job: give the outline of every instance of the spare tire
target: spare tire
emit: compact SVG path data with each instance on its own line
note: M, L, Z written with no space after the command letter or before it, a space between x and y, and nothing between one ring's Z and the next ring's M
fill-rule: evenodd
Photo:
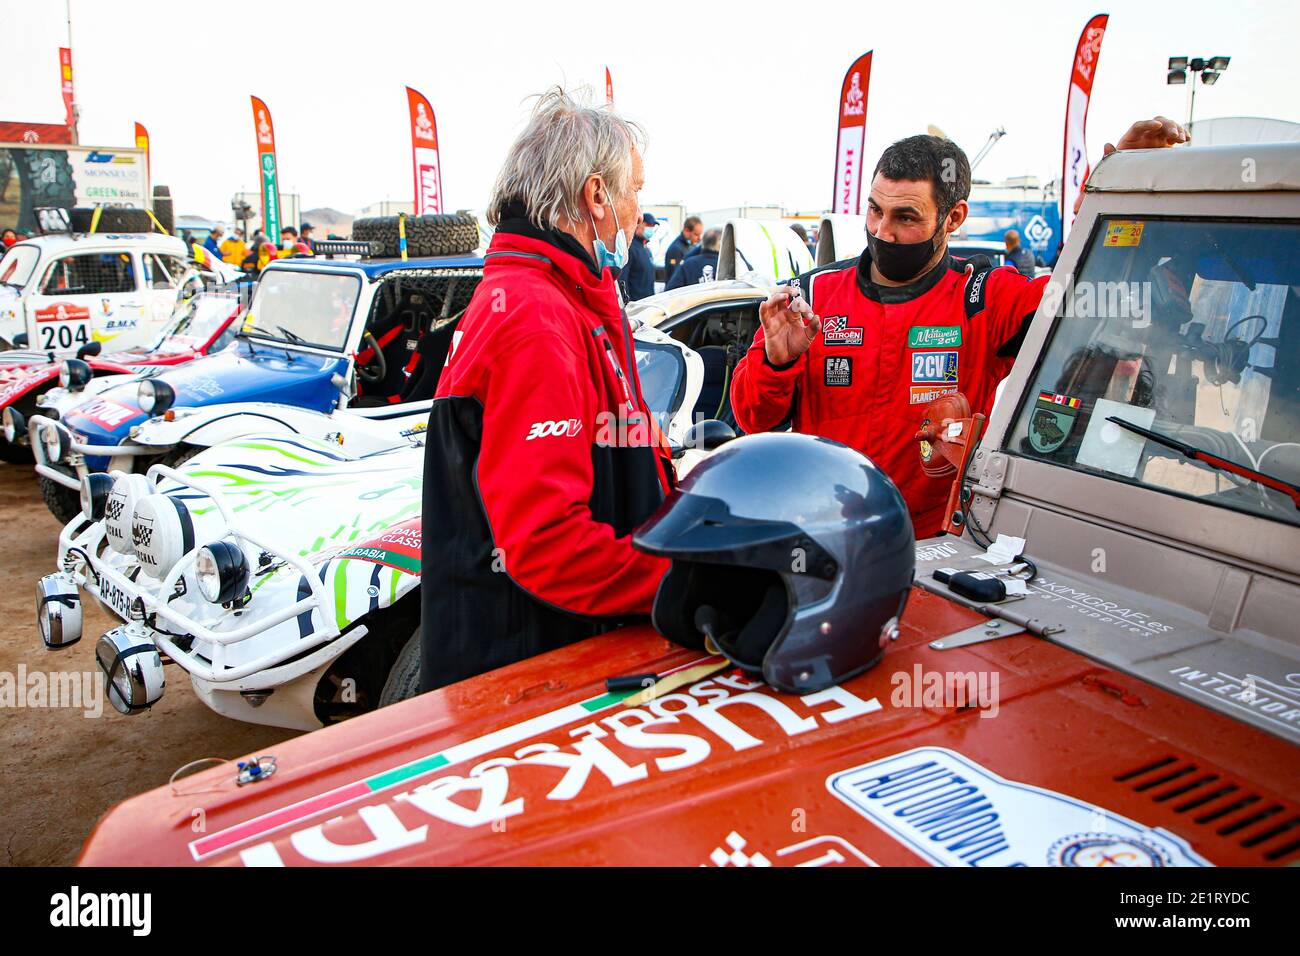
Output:
M154 231L153 222L146 210L121 207L101 207L101 214L96 228L96 232L135 233L149 233ZM89 233L95 209L91 207L78 207L70 210L70 221L73 232Z
M471 213L460 213L406 217L407 252L409 256L448 256L471 252L479 246L479 233L477 220ZM379 250L376 254L383 257L399 256L399 216L357 218L352 225L352 240L367 240L378 244Z
M156 196L153 201L153 213L159 224L169 234L174 234L175 228L173 200L169 197L161 196Z

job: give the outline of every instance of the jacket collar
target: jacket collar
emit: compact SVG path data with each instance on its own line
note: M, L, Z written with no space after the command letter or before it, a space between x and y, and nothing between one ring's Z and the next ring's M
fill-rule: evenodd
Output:
M859 258L856 277L858 287L864 296L882 304L900 304L914 300L934 288L950 268L955 268L951 256L946 252L936 265L921 277L908 284L900 286L881 286L871 279L871 261L868 249L864 248Z

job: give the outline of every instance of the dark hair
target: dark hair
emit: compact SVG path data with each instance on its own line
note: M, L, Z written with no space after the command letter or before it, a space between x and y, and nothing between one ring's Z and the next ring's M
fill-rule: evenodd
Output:
M969 161L963 150L950 140L932 135L919 134L896 141L883 152L872 175L882 174L889 180L927 181L932 184L938 210L938 219L942 220L958 202L968 198L971 186L971 171Z
M702 223L701 219L697 216L691 215L686 218L683 224L683 231L691 230L701 225Z

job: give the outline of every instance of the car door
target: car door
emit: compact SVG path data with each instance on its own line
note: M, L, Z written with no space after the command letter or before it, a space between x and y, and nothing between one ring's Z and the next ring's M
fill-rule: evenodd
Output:
M110 350L139 344L149 336L141 329L145 316L145 307L139 287L137 259L130 251L105 250L91 252L73 251L55 258L41 273L38 286L27 300L27 323L31 348L43 351L73 352L94 341L103 342Z

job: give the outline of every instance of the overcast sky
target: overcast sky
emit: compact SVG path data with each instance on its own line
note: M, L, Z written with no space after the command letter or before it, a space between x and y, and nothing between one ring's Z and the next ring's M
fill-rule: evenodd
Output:
M1294 47L1300 32L1300 8L1293 0L1138 2L860 2L773 4L701 2L398 2L391 0L192 4L158 0L71 0L74 62L83 144L131 146L134 120L151 130L153 181L170 185L179 213L226 217L232 192L258 182L249 93L261 96L273 112L283 192L299 192L304 209L328 205L349 213L380 199L411 199L411 167L404 84L422 90L436 109L447 207L482 207L505 150L527 116L527 97L551 84L589 85L603 101L603 65L612 69L617 107L649 131L643 202L683 201L695 209L768 202L813 212L830 204L838 91L847 66L866 49L875 49L867 116L867 156L874 157L889 142L936 124L973 155L998 125L1008 131L976 174L993 179L1028 173L1047 179L1060 173L1063 116L1071 57L1082 26L1097 11L1111 14L1088 118L1092 160L1134 120L1160 113L1186 121L1187 89L1164 84L1168 55L1231 55L1232 64L1217 86L1197 89L1197 117L1256 115L1300 121ZM64 0L0 0L0 120L62 121L57 52L67 38Z

